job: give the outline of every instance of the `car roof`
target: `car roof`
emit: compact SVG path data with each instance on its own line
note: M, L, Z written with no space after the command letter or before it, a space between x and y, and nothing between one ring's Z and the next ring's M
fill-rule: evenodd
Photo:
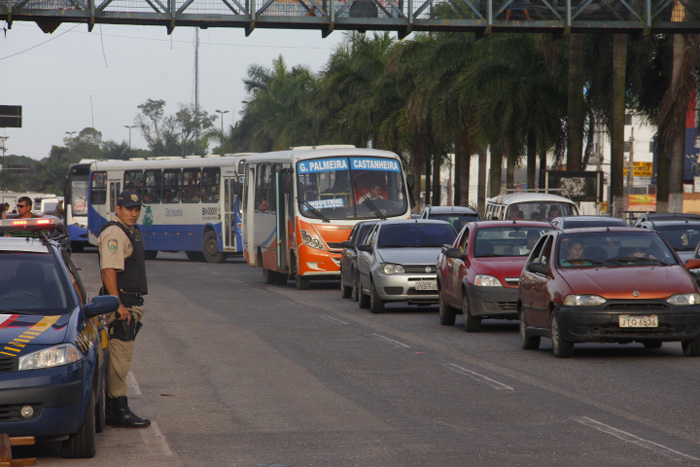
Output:
M425 210L429 210L431 214L434 213L460 213L477 214L477 210L472 207L466 206L426 206Z
M587 224L610 225L629 226L623 219L609 216L585 215L580 216L561 216L551 220L552 224L556 221L561 221L565 227L568 224Z
M487 202L499 204L508 204L535 201L539 201L548 203L557 202L576 204L571 200L563 196L546 193L505 193L489 199Z
M518 220L515 221L511 220L490 220L492 221L487 221L471 222L479 229L483 228L504 227L510 226L531 227L539 227L551 229L555 228L548 222L540 221Z
M654 232L653 230L636 228L629 226L599 226L595 227L575 228L563 229L558 232L565 233L589 233L612 232L646 232L650 233ZM653 234L658 235L658 232Z
M50 252L48 244L41 239L36 238L14 237L0 237L0 252L15 252L38 253L48 254Z
M418 219L395 219L385 220L378 222L380 226L382 225L405 224L443 224L450 225L448 222L440 220L428 219L422 219L416 218Z
M638 225L642 225L661 226L659 227L668 226L678 226L689 225L700 226L700 219L695 220L689 219L680 219L676 220L652 220L646 221Z

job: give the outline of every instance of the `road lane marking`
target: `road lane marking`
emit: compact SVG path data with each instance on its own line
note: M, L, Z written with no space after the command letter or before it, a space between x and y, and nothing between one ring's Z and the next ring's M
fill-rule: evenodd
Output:
M342 324L346 325L350 323L341 320L337 318L327 315L320 315L321 318L334 322L338 324Z
M498 390L514 390L514 388L500 382L487 377L481 374L452 363L446 364L441 364L446 368L457 373L469 376L476 380L487 384Z
M619 439L627 442L632 443L655 452L669 458L680 461L692 460L693 461L700 461L700 459L680 452L658 443L641 438L627 432L623 431L602 423L596 420L583 416L585 417L574 417L573 420L577 422L605 433L614 436Z
M172 452L168 445L165 437L159 429L157 422L152 422L151 426L147 429L143 430L138 430L141 432L142 438L147 448L152 454L166 456L172 456Z
M140 388L137 382L133 373L129 370L126 377L126 383L130 394L140 396L142 395Z
M394 340L382 335L374 333L373 336L378 339L388 343L396 347L405 348L410 348L410 346L401 342Z

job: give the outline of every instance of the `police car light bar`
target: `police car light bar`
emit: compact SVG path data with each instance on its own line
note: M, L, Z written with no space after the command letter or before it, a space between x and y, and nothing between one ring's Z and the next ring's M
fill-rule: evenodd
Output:
M52 231L58 229L58 221L54 219L44 218L30 218L26 219L14 219L0 220L0 232L29 232Z

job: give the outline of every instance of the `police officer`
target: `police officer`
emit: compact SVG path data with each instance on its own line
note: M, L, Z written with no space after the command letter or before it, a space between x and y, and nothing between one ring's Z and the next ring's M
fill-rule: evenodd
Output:
M143 314L143 296L148 294L142 233L136 224L140 215L142 204L140 196L135 192L126 190L117 196L116 216L103 226L98 241L103 287L102 293L119 297L120 303L118 310L107 317L110 337L109 342L110 357L108 361L106 378L107 400L107 420L114 427L141 428L150 426L150 420L140 418L131 411L128 405L126 377L129 370L134 347L134 339L140 327Z

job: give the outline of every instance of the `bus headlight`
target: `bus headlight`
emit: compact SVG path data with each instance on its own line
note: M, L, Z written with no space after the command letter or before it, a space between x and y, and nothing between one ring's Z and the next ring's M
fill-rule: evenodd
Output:
M316 237L311 235L305 230L301 228L301 235L303 243L308 246L312 248L319 249L324 249L322 242Z

